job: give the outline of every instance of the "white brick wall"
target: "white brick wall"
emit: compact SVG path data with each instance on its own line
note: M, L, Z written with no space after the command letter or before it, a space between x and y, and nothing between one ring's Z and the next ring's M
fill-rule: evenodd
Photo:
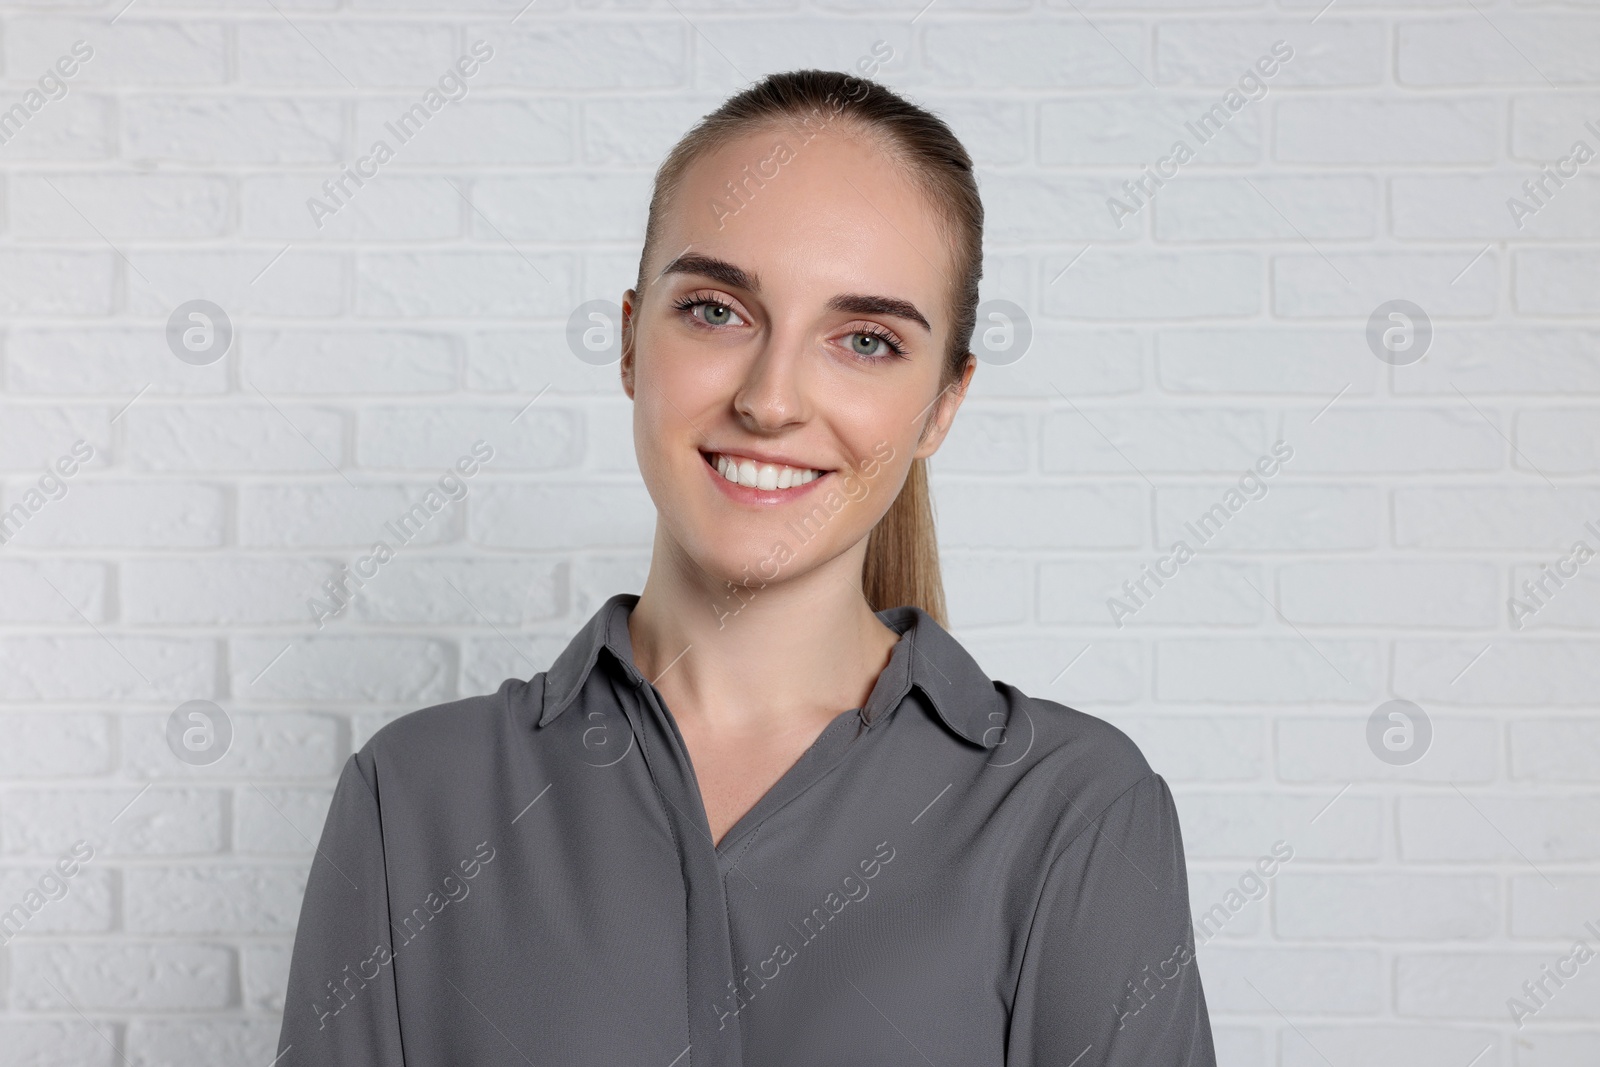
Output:
M882 77L948 116L978 159L990 218L986 294L1024 307L1035 339L1021 362L985 366L934 472L955 625L993 675L1113 720L1132 734L1179 795L1197 915L1281 839L1295 858L1200 951L1221 1061L1231 1067L1565 1067L1600 1060L1600 964L1588 964L1519 1030L1506 1006L1600 916L1600 562L1586 568L1519 627L1506 602L1600 523L1600 163L1591 161L1518 228L1504 201L1600 126L1600 14L1584 0L1029 0L650 2L483 0L44 0L0 5L0 112L18 102L78 39L95 51L0 151L0 506L11 507L78 438L95 453L0 551L0 910L81 839L96 855L0 954L0 1061L21 1065L269 1063L304 873L341 761L392 716L542 670L605 596L641 586L653 515L634 466L616 368L584 364L565 348L566 317L584 300L616 297L633 279L651 168L694 119L753 76L798 65L848 68L882 39L896 52ZM304 604L481 436L497 455L348 608L317 630ZM496 49L467 87L320 229L303 206L478 38ZM1295 456L1123 626L1105 606L1280 438ZM1121 227L1106 205L1281 38L1295 57ZM164 738L168 714L192 699L216 700L233 718L232 751L213 767L178 763ZM223 361L192 367L166 349L167 315L194 297L223 305L238 331ZM1392 368L1367 349L1367 316L1396 297L1422 305L1435 330L1423 361ZM1393 697L1423 705L1435 734L1422 762L1391 767L1367 747L1367 716Z

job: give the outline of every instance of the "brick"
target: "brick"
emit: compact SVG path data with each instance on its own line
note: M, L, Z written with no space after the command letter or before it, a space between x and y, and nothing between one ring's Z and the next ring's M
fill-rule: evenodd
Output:
M1593 315L1600 312L1600 293L1592 283L1600 264L1600 249L1531 249L1516 252L1514 257L1515 305L1519 312L1531 315Z
M1029 351L1017 362L1002 366L983 366L974 376L969 387L970 398L1041 397L1057 400L1064 394L1076 398L1091 395L1121 395L1139 392L1145 379L1142 351L1144 346L1138 334L1130 330L1086 330L1066 327L1030 316L1034 337ZM993 319L979 318L977 332L1004 325Z
M1284 1031L1281 1036L1282 1067L1325 1067L1324 1054L1335 1063L1360 1063L1370 1067L1408 1067L1434 1056L1465 1064L1478 1057L1473 1067L1505 1067L1508 1061L1501 1057L1497 1032L1486 1028L1458 1028L1399 1022L1382 1024L1367 1022L1334 1027L1296 1024L1296 1032Z
M331 167L322 171L252 176L240 180L240 232L243 237L282 240L413 241L452 238L461 234L466 209L457 193L440 177L390 173L384 170L358 188L348 179L343 180L351 195L328 196L324 182L338 189L344 171Z
M1600 470L1600 442L1596 441L1593 430L1600 415L1600 409L1568 408L1534 408L1519 410L1515 416L1514 438L1518 452L1514 459L1518 466L1548 473L1592 473Z
M419 637L358 636L324 633L292 641L279 638L234 638L230 643L231 690L247 699L265 701L402 701L421 708L454 696L454 655L446 643ZM287 644L290 651L274 661Z
M1203 946L1218 938L1252 938L1262 930L1268 913L1266 898L1250 899L1239 887L1240 872L1230 868L1226 871L1192 870L1188 872L1190 906L1197 945ZM1237 911L1230 910L1228 903L1230 892L1245 901Z
M1378 1012L1384 998L1384 979L1379 952L1367 949L1249 948L1209 944L1199 954L1208 1008L1219 1013L1294 1013L1298 1015L1370 1015Z
M1451 941L1488 939L1498 933L1501 905L1497 879L1493 875L1362 874L1291 871L1282 873L1273 884L1273 918L1275 933L1288 939L1335 940L1377 939Z
M21 713L0 715L0 732L8 741L0 751L0 779L13 780L22 778L102 775L112 768L110 724L105 715L67 712Z
M1539 486L1483 484L1456 486L1425 486L1397 488L1394 492L1395 545L1405 548L1521 548L1565 553L1572 536L1580 536L1583 516L1600 514L1600 494L1578 486L1556 489Z
M476 318L566 317L577 304L571 298L571 259L567 256L495 251L449 251L365 254L358 275L356 305L359 316L384 319L429 317Z
M384 395L446 392L455 388L463 361L464 341L446 331L365 329L359 330L256 330L240 340L243 378L271 396L302 394L354 394L364 398Z
M1249 468L1260 455L1270 452L1274 435L1266 413L1244 409L1181 408L1118 408L1057 409L1044 417L1041 428L1041 469L1045 472L1104 472L1108 473L1229 471Z
M251 547L292 548L342 548L368 550L380 539L396 550L448 542L459 538L463 523L459 506L447 506L424 523L412 518L397 534L385 528L411 513L412 508L424 502L433 483L417 481L405 483L362 483L354 488L335 478L331 484L291 483L261 483L242 486L239 492L238 519L240 544Z
M1385 26L1375 21L1322 18L1313 26L1301 20L1271 20L1253 19L1224 21L1168 19L1158 25L1155 39L1156 79L1158 84L1234 86L1248 73L1265 86L1264 92L1247 84L1240 89L1247 96L1271 95L1277 87L1374 85L1384 80L1387 46ZM1274 47L1280 40L1292 48L1292 57L1286 61L1277 60ZM1265 56L1275 73L1264 77L1256 63Z
M219 486L187 482L103 482L69 481L66 494L33 514L8 542L20 546L109 547L179 549L221 545L225 526L225 491ZM7 488L4 500L6 509L16 504L28 485L12 481Z
M35 114L5 142L4 151L10 160L40 160L55 164L68 160L103 160L114 154L113 103L108 97L87 95L87 90L70 90L68 95Z
M1340 402L1324 410L1317 408L1297 408L1284 411L1282 435L1297 444L1293 465L1296 472L1313 473L1496 471L1506 469L1509 447L1497 429L1510 420L1500 417L1495 426L1485 422L1484 415L1497 416L1492 407L1481 414L1464 405L1454 410L1408 407L1391 404L1378 408Z
M0 559L0 583L7 591L6 599L0 603L0 623L79 623L86 618L95 622L103 622L109 618L106 595L110 577L109 565L87 561L36 558L32 559Z
M1372 548L1382 543L1386 520L1383 498L1375 488L1324 483L1313 486L1266 483L1266 496L1246 502L1223 523L1215 507L1226 507L1228 490L1238 491L1237 482L1156 489L1156 543L1167 546L1181 538L1194 550L1215 549L1221 551L1293 551ZM1208 514L1212 516L1202 528L1193 524Z
M1600 603L1595 599L1600 590L1600 576L1580 570L1575 576L1563 578L1558 571L1579 566L1577 544L1580 539L1594 551L1592 535L1585 529L1583 538L1575 538L1571 545L1534 565L1518 565L1511 569L1510 595L1503 605L1504 616L1514 631L1538 629L1553 630L1600 628Z
M127 1028L127 1046L135 1062L190 1063L256 1062L269 1063L276 1054L280 1026L277 1022L245 1019L179 1020L135 1019Z
M1015 166L1026 163L1032 158L1031 135L1033 109L1029 103L997 100L993 98L924 94L924 105L944 119L967 149L976 164L985 167Z
M1477 790L1459 793L1453 790L1445 794L1400 797L1396 828L1402 860L1429 862L1499 861L1523 866L1545 862L1593 862L1600 854L1600 798L1578 795L1534 797L1502 796Z
M1134 641L1084 640L1074 636L1040 635L1032 629L1020 635L1000 637L975 637L962 639L965 647L981 662L991 677L1007 681L1029 695L1049 699L1077 709L1107 704L1128 704L1147 695L1145 683L1149 673L1148 653ZM1020 729L1011 729L1008 738L1016 734L1016 742L1021 745L1026 737Z
M32 479L48 470L62 480L58 460L66 459L76 470L64 477L69 480L84 470L105 469L112 451L109 417L113 412L101 407L77 406L72 407L0 404L0 467L15 470ZM86 461L71 451L81 442L92 449L93 455Z
M346 303L345 258L340 255L295 248L262 248L250 250L222 251L142 252L137 263L152 285L130 285L129 311L166 321L179 302L204 297L217 303L234 322L236 343L242 319L252 315L297 318L331 316L343 312Z
M41 240L94 242L102 237L113 240L120 238L174 240L220 237L231 229L232 198L227 181L219 176L100 172L92 174L15 175L12 180L9 220L13 236Z
M123 913L127 931L132 934L242 934L293 933L305 890L305 872L297 867L253 864L223 867L186 865L130 868L123 874Z
M1499 286L1497 253L1489 252L1474 264L1467 253L1332 253L1285 254L1274 257L1272 268L1274 313L1287 317L1357 317L1362 327L1378 305L1402 297L1420 305L1430 317L1487 317L1496 311Z
M1154 237L1161 241L1255 241L1352 240L1372 237L1378 231L1378 183L1368 176L1193 177L1174 179L1156 193Z
M166 743L167 716L128 715L122 720L123 769L126 774L148 780L216 780L322 778L337 775L347 754L341 735L344 724L333 716L298 711L255 715L226 707L234 734L226 756L211 765L191 766L176 759Z
M1250 108L1235 115L1201 146L1197 137L1186 132L1184 124L1198 119L1217 101L1212 96L1163 93L1159 97L1043 99L1039 104L1039 162L1045 166L1072 166L1086 164L1125 164L1135 169L1169 155L1175 142L1182 139L1195 154L1182 172L1211 165L1256 162L1262 155L1264 111ZM1126 180L1139 177L1131 168Z
M1591 756L1600 740L1600 725L1588 719L1543 717L1513 721L1508 725L1511 778L1543 782L1592 782L1598 777Z
M1189 860L1237 859L1251 862L1269 850L1275 841L1284 840L1294 848L1294 863L1309 860L1376 860L1383 852L1383 801L1330 788L1316 794L1264 792L1179 792L1177 800L1185 842L1185 853Z
M1510 879L1510 934L1515 938L1566 942L1579 937L1587 939L1592 936L1585 928L1585 923L1596 922L1595 891L1600 888L1600 877L1591 874L1547 872L1512 875Z
M282 1014L292 947L292 939L262 939L246 942L241 950L240 963L243 1007L251 1011L272 1014ZM309 868L309 861L302 861L302 868Z
M1026 485L946 480L933 493L941 517L940 534L942 546L991 549L1140 548L1146 544L1148 527L1146 495L1133 485L1072 485L1043 483L1033 478ZM997 525L994 515L1015 516L1015 521Z
M1564 187L1531 199L1522 184L1539 177L1537 171L1529 169L1478 175L1439 174L1399 176L1389 179L1392 231L1399 239L1458 240L1473 237L1488 240L1524 239L1559 240L1600 237L1600 210L1594 199L1600 188L1594 176L1582 174Z
M971 627L1024 623L1032 617L1034 594L1031 565L1026 560L992 556L983 552L953 553L941 554L941 566L952 625Z
M602 394L614 397L620 393L619 363L597 366L580 360L570 349L564 323L539 330L503 330L473 333L468 340L469 348L467 378L468 388L476 391L499 394L512 393L522 396L524 404L548 387L552 396L564 394Z
M0 1044L11 1049L18 1062L43 1067L113 1067L118 1063L116 1047L107 1043L94 1024L86 1021L68 1020L27 1020L12 1018L0 1022Z
M123 417L129 460L134 469L157 471L286 471L325 472L344 461L345 418L335 410L274 403L255 394L255 403L220 405L144 403L130 408Z
M1156 342L1158 376L1163 389L1180 393L1226 393L1309 394L1330 402L1337 395L1356 396L1371 394L1380 364L1365 351L1350 345L1348 332L1310 328L1290 329L1253 326L1247 329L1165 329L1158 334Z
M501 548L548 550L576 547L607 548L649 545L654 515L641 484L582 483L517 484L503 482L483 485L469 514L469 537L476 544ZM564 518L563 524L527 523L516 516L559 514Z
M1397 627L1492 628L1503 609L1499 569L1491 564L1442 560L1409 560L1401 561L1310 561L1285 564L1278 569L1279 602L1286 616L1302 627L1315 625Z
M1403 23L1397 27L1397 80L1406 85L1467 85L1475 88L1495 84L1567 85L1600 81L1600 60L1587 45L1600 31L1600 20L1591 15L1559 16L1513 12L1492 21L1474 16Z
M348 88L346 78L363 88L419 86L442 75L456 59L455 35L448 25L393 21L387 24L370 20L342 22L314 20L292 23L282 20L240 22L236 29L241 84L303 89L313 87L341 90ZM465 80L470 92L477 79Z
M1104 627L1175 626L1204 627L1247 626L1260 622L1268 606L1249 586L1265 591L1268 586L1258 565L1198 559L1180 565L1175 575L1163 578L1158 571L1172 569L1169 552L1165 549L1114 561L1044 561L1039 566L1038 593L1040 622ZM1133 595L1123 586L1132 583Z
M466 40L482 38L492 41L496 52L472 80L487 86L509 86L521 91L666 88L683 86L688 76L687 42L694 29L675 20L630 22L620 25L572 20L547 26L531 19L509 29L499 22L467 25ZM606 48L596 51L593 43L602 37Z
M64 879L52 861L37 865L7 865L0 868L0 911L9 921L5 929L10 936L26 939L64 933L91 934L108 932L113 928L112 877L110 871L79 866L72 877ZM18 913L12 909L31 893L42 897L46 902L19 925L12 925ZM57 860L71 854L64 848Z
M1537 91L1519 93L1511 99L1511 124L1510 157L1537 165L1553 161L1568 154L1577 139L1588 140L1591 147L1596 147L1584 125L1600 114L1600 93L1565 86L1553 91L1540 82Z
M1275 158L1281 162L1336 164L1421 164L1444 163L1483 164L1494 162L1502 139L1499 101L1485 97L1426 99L1363 98L1341 95L1283 97L1275 103L1276 133Z
M522 412L523 404L469 406L434 402L417 406L383 406L366 408L359 417L357 455L361 467L368 469L447 470L463 457L472 458L472 447L481 439L494 449L492 458L482 462L480 471L547 470L575 467L581 455L583 426L579 414L569 408L558 408L553 401ZM464 480L471 489L478 485L476 477Z
M1516 1064L1520 1067L1563 1067L1567 1064L1581 1063L1600 1054L1600 1031L1557 1032L1543 1027L1537 1033L1529 1032L1519 1039Z
M155 638L112 633L101 635L18 636L8 639L0 648L0 699L21 701L189 699L213 693L216 683L213 642L202 638Z
M131 160L209 164L335 163L345 154L340 104L330 100L217 95L195 96L152 96L133 96L122 105L124 154Z
M634 409L631 402L625 400L621 402L601 403L586 407L583 414L587 432L582 445L583 457L582 468L592 471L627 475L638 471L638 459L633 434Z
M234 801L234 848L241 855L298 855L309 861L324 825L332 797L331 789L295 789L250 786L237 791Z
M1095 26L1063 20L1028 20L933 22L924 29L923 56L930 76L942 87L1028 89L1074 86L1130 86L1144 80L1145 73L1138 64L1145 53L1142 30L1136 23L1100 21Z
M463 558L415 556L396 561L392 574L387 568L361 589L352 606L353 618L372 623L406 622L436 626L441 623L470 626L518 626L555 621L565 612L567 579L565 562L519 554L515 557Z
M1534 1005L1520 989L1523 982L1540 980L1542 968L1570 954L1570 944L1543 952L1421 952L1400 954L1395 961L1396 1008L1400 1015L1423 1018L1506 1019L1508 1011L1507 997L1516 997L1531 1009ZM1554 993L1537 1012L1538 1025L1544 1026L1553 1020L1600 1019L1600 997L1593 982L1579 981L1560 989L1549 987Z
M69 54L75 40L83 39L94 49L91 58L83 62L69 84L75 89L98 86L213 85L226 81L227 28L220 22L131 18L111 26L103 19L21 16L9 19L4 51L6 72L13 76L23 70L34 78L59 56Z
M321 582L338 574L338 563L329 558L314 559L223 555L172 559L148 558L131 559L121 564L119 595L124 620L132 624L226 626L311 622L315 618L304 602L311 596L322 596Z
M1097 249L1085 254L1083 261L1072 266L1070 255L1044 256L1040 285L1044 290L1041 306L1048 315L1085 319L1145 318L1154 319L1205 319L1249 316L1260 311L1263 280L1262 261L1254 253L1228 251L1171 253L1125 252ZM1052 280L1071 264L1070 274L1054 285Z
M1216 716L1142 715L1118 718L1117 725L1133 739L1151 765L1170 781L1238 781L1258 779L1267 767L1263 754L1264 724L1259 718L1246 716Z
M236 964L233 950L219 945L179 943L128 942L100 944L91 943L20 945L12 947L12 1003L28 1011L92 1010L117 1011L204 1010L226 1008L232 1003Z
M1426 359L1394 371L1393 388L1397 394L1445 394L1455 397L1485 393L1568 395L1600 389L1600 332L1578 328L1558 329L1478 326L1469 329L1438 325Z
M1276 724L1277 771L1282 780L1293 782L1324 782L1341 784L1355 781L1428 782L1489 782L1497 777L1501 762L1498 724L1493 719L1438 715L1430 716L1433 734L1425 755L1412 764L1394 766L1379 760L1367 744L1368 713L1357 716L1335 717L1299 715L1281 717Z
M113 412L122 408L144 389L144 396L220 393L227 387L228 362L224 360L200 368L181 362L167 349L164 336L148 330L77 326L65 328L14 328L6 340L6 386L16 394L104 394L115 398Z
M1600 644L1591 640L1556 640L1510 637L1493 640L1457 641L1396 641L1394 660L1395 687L1420 703L1433 699L1443 704L1502 704L1514 706L1577 705L1592 703L1592 693L1587 691L1582 664L1591 661Z
M1307 639L1291 636L1225 639L1174 639L1161 641L1157 647L1156 694L1159 699L1192 702L1250 703L1368 701L1377 695L1383 659L1379 646L1372 642L1322 637Z
M658 165L682 134L721 103L721 96L675 93L665 98L637 95L626 98L594 98L581 101L579 125L583 162L598 166Z
M94 864L119 856L194 855L221 852L223 845L222 794L219 790L151 787L128 783L115 788L79 789L13 789L0 796L0 846L6 855L54 860L77 839L87 840L95 848Z
M542 175L538 177L493 177L476 179L468 193L476 209L471 218L472 232L481 240L496 240L502 233L506 239L537 242L610 241L642 241L650 189L649 175L643 172L615 174Z
M113 253L106 251L58 251L0 248L0 314L19 317L60 315L91 316L108 314L112 309Z
M571 104L561 100L528 100L470 96L447 106L418 129L414 123L403 128L397 123L418 101L418 96L366 98L356 102L353 144L356 154L368 155L380 139L395 155L379 174L427 163L458 167L475 164L549 165L570 162L574 156L574 112ZM460 198L440 181L441 193Z

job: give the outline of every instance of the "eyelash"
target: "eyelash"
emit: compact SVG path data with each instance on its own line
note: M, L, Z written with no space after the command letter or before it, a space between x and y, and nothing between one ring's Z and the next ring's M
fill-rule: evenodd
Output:
M851 351L852 357L864 363L879 362L888 358L903 358L906 354L906 350L896 337L885 328L880 326L869 326L868 328L853 330L848 336L859 334L877 338L888 348L893 356L864 356ZM672 307L677 311L687 314L694 308L701 306L712 306L725 307L733 311L732 305L720 299L700 293L691 293L673 303ZM717 328L701 321L700 325L710 328Z

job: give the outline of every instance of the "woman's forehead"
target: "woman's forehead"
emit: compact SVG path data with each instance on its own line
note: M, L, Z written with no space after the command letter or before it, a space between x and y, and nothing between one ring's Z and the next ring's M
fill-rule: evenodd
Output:
M656 272L688 250L733 263L760 276L766 285L825 283L839 289L880 291L887 286L913 291L919 307L940 299L950 288L951 252L940 213L905 168L876 138L826 129L811 136L775 126L743 135L698 158L688 167L661 223Z

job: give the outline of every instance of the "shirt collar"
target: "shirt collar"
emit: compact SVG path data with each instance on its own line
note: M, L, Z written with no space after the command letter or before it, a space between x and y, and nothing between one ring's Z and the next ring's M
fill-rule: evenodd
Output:
M888 718L914 686L922 692L946 727L965 740L991 749L1003 741L1009 704L961 643L920 607L904 605L875 612L880 621L902 635L862 713L869 727ZM605 650L635 686L646 681L634 665L627 617L639 599L638 593L615 593L594 613L545 673L539 726L548 725L574 701Z

